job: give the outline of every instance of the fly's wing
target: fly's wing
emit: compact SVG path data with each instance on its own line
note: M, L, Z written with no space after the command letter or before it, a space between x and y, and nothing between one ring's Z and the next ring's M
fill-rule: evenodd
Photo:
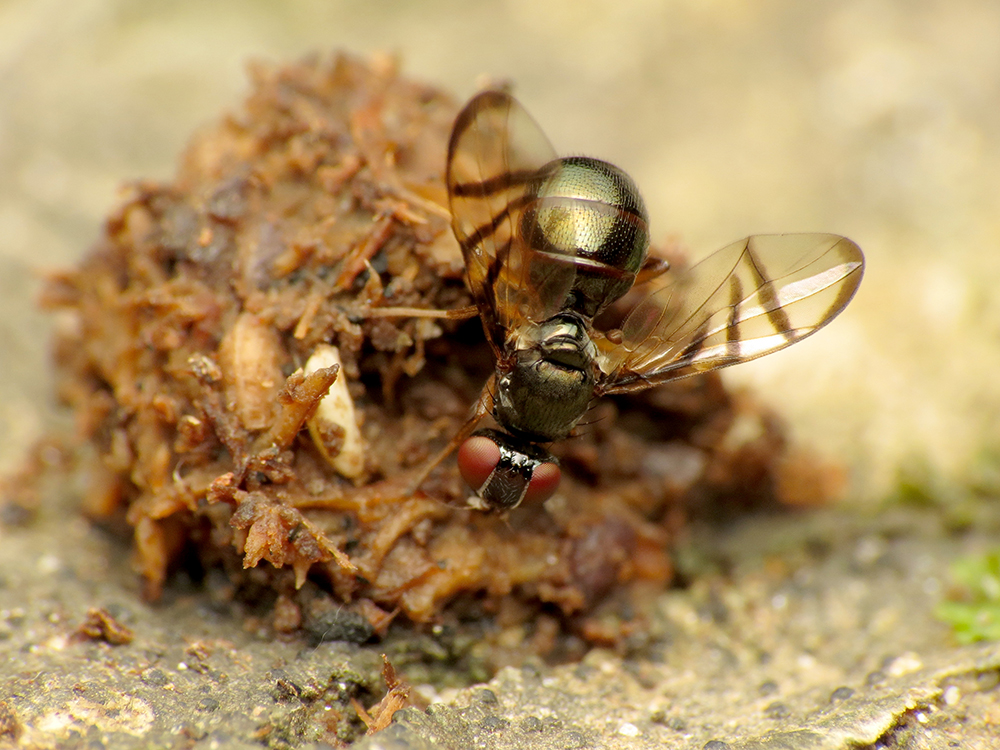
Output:
M672 279L663 276L651 282L651 291L631 310L621 329L621 345L615 346L605 339L598 340L602 373L599 394L631 392L681 377L748 361L781 349L812 334L839 314L854 295L863 276L864 258L858 246L846 238L829 234L754 235L727 246Z
M544 273L532 273L532 250L520 235L520 219L528 199L527 191L550 169L559 168L552 147L536 123L513 97L501 91L484 91L473 98L458 115L450 138L447 165L447 180L453 228L465 260L468 282L488 336L498 357L502 349L505 331L526 320L538 322L554 315L572 285L575 272L572 263L544 268Z

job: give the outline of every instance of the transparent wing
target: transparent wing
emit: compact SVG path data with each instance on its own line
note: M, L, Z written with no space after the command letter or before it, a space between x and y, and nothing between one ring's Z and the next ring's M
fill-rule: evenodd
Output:
M599 342L602 379L598 393L620 393L642 389L662 382L747 361L784 348L812 334L839 314L854 295L863 276L864 256L857 245L844 237L828 234L754 235L727 246L672 279L670 273L653 280L650 291L631 311L621 328L621 344L616 346L601 338Z
M573 283L575 270L571 262L546 266L541 274L531 271L532 251L519 235L520 218L527 200L526 191L549 169L558 168L553 149L539 127L518 102L506 92L486 91L475 96L458 115L450 138L447 167L447 178L453 229L462 249L470 287L488 335L499 354L505 330L523 320L540 321L554 315Z

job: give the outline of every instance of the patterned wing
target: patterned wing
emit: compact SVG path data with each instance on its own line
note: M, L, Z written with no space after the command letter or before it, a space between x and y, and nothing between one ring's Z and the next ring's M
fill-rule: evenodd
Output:
M555 313L572 284L575 271L572 263L550 268L544 276L534 273L529 279L532 251L519 235L520 218L528 199L527 192L549 169L556 168L554 150L539 127L516 100L504 91L485 91L474 97L458 115L450 138L447 167L447 178L453 229L463 252L469 284L489 339L498 355L502 349L505 331L525 320L540 322Z
M828 234L753 235L721 249L671 280L670 273L653 281L648 295L632 309L622 326L620 346L600 340L602 380L598 393L620 393L633 391L681 377L744 362L777 351L810 335L837 316L855 294L863 275L864 257L858 245L845 238Z

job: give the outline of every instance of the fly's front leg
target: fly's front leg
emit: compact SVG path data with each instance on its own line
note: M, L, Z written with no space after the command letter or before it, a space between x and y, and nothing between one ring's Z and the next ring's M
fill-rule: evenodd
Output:
M666 259L653 256L649 256L645 260L637 274L634 282L634 286L638 286L646 283L660 276L670 270L670 262Z
M448 310L438 310L425 308L384 306L386 307L371 307L364 310L361 315L367 318L394 318L403 317L460 320L466 320L478 315L478 307L470 306Z
M424 465L409 486L409 494L414 494L429 476L433 470L452 454L469 438L483 418L492 412L494 403L493 394L495 390L495 376L491 376L484 388L469 419L441 451Z
M407 494L411 495L415 494L434 469L458 449L461 445L472 433L478 424L493 408L493 380L492 376L478 400L472 416L442 450L422 467L414 478L407 486ZM368 318L417 318L455 320L467 320L478 315L480 310L475 306L446 310L410 307L376 306L363 310L361 316Z

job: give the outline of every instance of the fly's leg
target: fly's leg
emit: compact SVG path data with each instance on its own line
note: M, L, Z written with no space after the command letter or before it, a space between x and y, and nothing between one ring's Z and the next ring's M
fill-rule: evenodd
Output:
M474 306L445 310L409 307L393 307L388 306L367 308L361 315L368 318L375 318L384 317L388 318L399 317L428 318L436 319L463 320L469 319L478 315L478 308Z
M432 472L436 468L453 453L469 438L483 418L492 412L494 403L493 399L495 376L492 376L486 384L469 419L441 451L424 465L410 483L408 489L409 494L415 494Z

